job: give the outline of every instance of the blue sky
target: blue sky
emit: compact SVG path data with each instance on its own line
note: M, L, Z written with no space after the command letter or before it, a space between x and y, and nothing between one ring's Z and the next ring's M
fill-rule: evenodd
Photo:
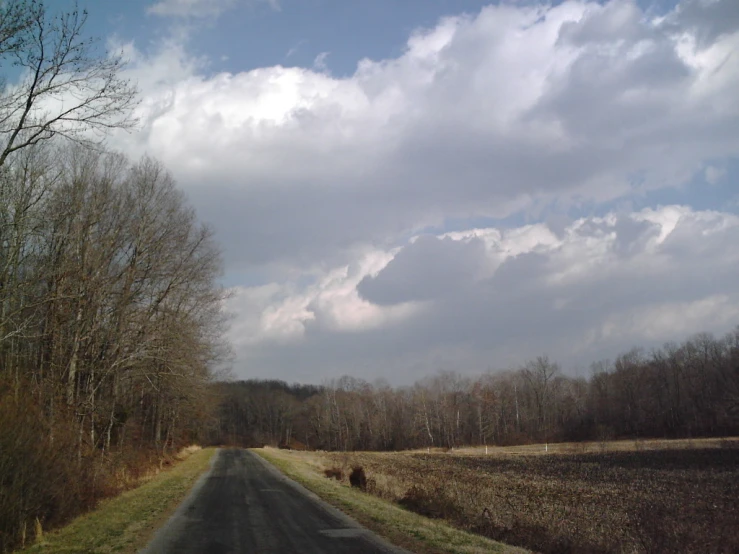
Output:
M278 64L311 67L319 54L328 53L326 64L333 74L341 76L352 74L361 58L384 59L400 56L411 32L420 27L433 28L441 17L477 13L492 2L482 0L375 0L370 2L331 0L280 0L274 4L264 1L244 1L236 3L221 17L188 18L176 17L174 21L146 12L154 2L148 0L102 1L82 0L78 4L90 13L89 31L98 36L117 35L124 39L135 40L138 46L145 50L171 32L171 25L189 25L192 29L188 46L194 54L207 56L211 62L211 70L234 72ZM638 3L653 13L664 13L676 5L672 0L645 0ZM70 6L69 0L49 0L48 6ZM508 3L519 5L532 4L537 2L520 0Z
M241 71L263 66L283 64L310 67L321 53L329 53L326 62L329 69L337 75L351 74L361 58L385 59L401 54L408 36L416 28L434 26L440 17L468 12L475 13L488 3L477 0L413 0L401 2L386 0L370 2L346 2L326 0L281 0L278 10L267 2L240 2L220 18L198 18L197 23L187 18L176 18L178 24L189 23L194 27L189 45L193 53L206 55L211 59L213 71ZM151 3L145 0L94 2L89 1L79 3L90 12L90 31L103 36L114 34L135 40L144 48L168 33L171 22L146 12ZM69 5L65 0L56 0L52 4Z
M573 371L637 345L648 347L703 331L722 334L739 323L739 58L739 4L733 0L683 0L679 2L620 0L511 1L499 4L467 0L342 2L323 0L140 0L123 2L79 2L90 11L88 32L123 50L130 61L127 72L141 90L138 131L111 135L110 145L135 157L149 153L164 162L222 245L226 267L235 375L316 382L346 374L406 383L443 368L468 373L513 367L536 355L547 354ZM51 8L72 5L64 0L54 0Z

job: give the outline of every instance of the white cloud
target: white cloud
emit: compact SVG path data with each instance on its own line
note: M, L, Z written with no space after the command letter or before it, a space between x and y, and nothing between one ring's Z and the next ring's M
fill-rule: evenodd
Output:
M314 69L320 72L328 72L328 67L326 61L331 53L327 52L322 52L315 57L313 64Z
M300 40L286 52L285 57L285 59L289 58L293 56L299 52L302 46L303 46L308 43L307 42L306 40Z
M361 298L356 289L357 283L367 275L375 275L394 257L390 252L370 251L365 253L353 264L332 269L324 274L314 283L301 289L293 283L273 284L253 287L235 287L227 309L239 317L230 332L232 342L239 344L252 344L266 342L303 341L311 324L317 322L323 329L339 333L364 331L378 328L384 325L401 321L418 311L419 307L408 301L391 307L377 306Z
M243 0L160 0L147 8L147 13L159 16L186 18L205 18L218 17L223 13L237 6L240 2L253 4L258 3L266 3L269 7L275 11L281 11L281 6L278 0L248 0L248 3Z
M266 67L241 72L209 74L203 60L190 60L181 44L169 43L155 56L145 57L130 46L131 74L143 88L142 133L113 137L116 145L133 153L149 152L168 164L205 219L215 224L232 275L258 272L266 286L239 287L231 308L238 313L233 334L249 369L302 367L347 372L358 357L385 368L419 368L442 363L492 364L547 350L566 359L653 340L691 328L712 330L735 319L729 306L739 292L725 276L735 270L736 220L731 214L696 211L688 206L616 212L602 218L576 218L577 213L602 212L605 201L627 205L651 192L698 182L737 179L724 170L739 153L739 56L739 21L733 0L710 2L686 0L665 16L654 19L633 0L614 0L605 3L567 0L554 7L505 4L484 7L478 14L445 18L432 28L414 31L398 58L360 61L354 74L339 79L324 68ZM475 221L521 215L532 224L510 229L472 228ZM407 243L408 237L430 228L444 229L451 220L456 231ZM169 6L223 6L227 4L179 0ZM679 310L691 313L677 323Z
M408 382L428 371L446 367L470 372L514 364L545 351L572 368L638 345L650 347L700 331L723 333L739 323L739 251L731 246L739 243L739 216L727 213L693 210L683 206L668 206L631 213L578 219L567 226L558 240L542 223L511 229L485 229L412 241L392 253L377 251L366 253L354 264L328 271L311 286L281 285L279 298L247 313L262 323L246 335L236 332L231 337L252 374L277 373L288 380L297 371L318 375L340 375L359 363L396 382ZM264 288L242 289L240 294L259 295ZM279 320L273 314L292 314Z
M147 8L147 13L160 16L191 17L199 18L206 17L214 17L235 6L237 0L160 0Z
M362 60L351 77L337 78L322 70L276 67L209 75L183 58L170 69L163 58L139 59L133 73L143 80L145 98L140 114L145 132L125 139L130 149L146 149L167 163L198 203L203 216L218 223L232 264L287 262L297 265L332 259L341 251L362 244L393 240L429 225L440 225L446 218L503 217L523 210L535 214L555 202L560 209L616 199L689 182L711 160L719 161L739 152L739 107L734 98L739 85L739 57L728 54L739 49L737 29L698 41L705 23L674 17L651 21L631 0L615 0L605 5L569 0L555 7L488 6L477 15L445 18L434 28L413 33L402 56L382 61ZM157 86L146 85L156 74ZM174 71L177 79L162 78Z

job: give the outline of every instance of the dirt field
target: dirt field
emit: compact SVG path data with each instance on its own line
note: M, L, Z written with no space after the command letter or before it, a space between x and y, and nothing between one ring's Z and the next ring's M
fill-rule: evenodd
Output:
M368 492L398 503L415 512L434 518L442 518L461 528L510 544L545 553L720 552L739 552L739 442L725 440L699 443L660 443L627 446L563 447L526 447L530 452L521 454L512 449L501 449L484 455L463 453L296 453L318 471L340 469L345 482L353 466L362 466L366 472Z

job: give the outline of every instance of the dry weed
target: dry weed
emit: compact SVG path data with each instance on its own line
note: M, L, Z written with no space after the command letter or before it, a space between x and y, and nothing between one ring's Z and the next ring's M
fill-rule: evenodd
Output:
M545 553L706 552L739 552L739 540L735 527L739 521L739 450L724 443L721 448L687 448L687 443L669 450L659 450L642 440L637 448L633 441L629 446L594 443L595 452L573 447L570 454L473 456L419 453L312 454L327 465L361 466L366 474L368 492L396 502L415 512L431 517L444 519L463 529L473 531L493 539Z

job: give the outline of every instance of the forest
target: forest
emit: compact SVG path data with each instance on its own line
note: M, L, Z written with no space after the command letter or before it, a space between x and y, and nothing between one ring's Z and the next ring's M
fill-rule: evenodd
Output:
M411 386L394 388L383 382L370 383L355 377L343 377L318 386L291 385L278 381L241 381L214 384L220 398L216 442L253 446L269 445L296 448L349 451L354 450L388 451L415 448L453 448L464 445L506 445L569 441L602 441L626 438L683 438L738 435L739 431L739 327L722 338L700 333L680 343L670 343L649 352L636 348L617 357L613 362L603 361L592 364L589 378L569 376L558 364L543 355L515 369L469 377L450 370L428 377Z
M217 283L222 264L209 230L200 224L169 176L158 163L146 158L134 164L120 155L76 149L48 150L34 148L10 159L0 170L0 486L0 547L14 543L36 517L50 525L135 482L136 474L184 445L202 441L214 400L211 384L215 365L227 350L221 340L223 292Z
M136 104L136 87L121 76L122 58L104 52L82 32L87 14L77 10L51 14L41 2L16 2L0 5L0 62L4 71L18 71L18 82L3 82L0 98L0 552L22 545L36 529L53 527L94 505L97 500L134 485L140 476L183 445L200 441L212 405L214 369L227 350L222 340L221 258L209 227L202 225L164 167L153 159L131 160L107 149L103 140L108 130L135 126L130 112Z

